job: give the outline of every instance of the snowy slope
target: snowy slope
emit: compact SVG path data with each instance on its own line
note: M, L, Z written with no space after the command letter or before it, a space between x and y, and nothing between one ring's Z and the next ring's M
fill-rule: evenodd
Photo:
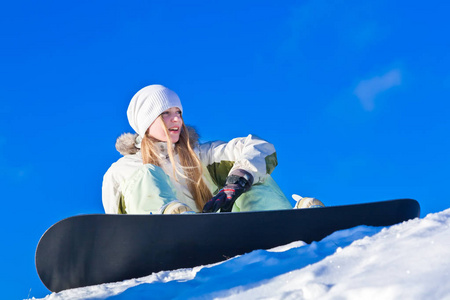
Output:
M259 250L217 264L173 271L162 272L138 279L64 291L56 294L48 295L45 299L209 299L217 298L222 299L450 299L450 212L450 208L442 212L429 215L423 219L416 219L386 228L377 228L362 226L337 232L317 243L308 244L297 242L267 251Z

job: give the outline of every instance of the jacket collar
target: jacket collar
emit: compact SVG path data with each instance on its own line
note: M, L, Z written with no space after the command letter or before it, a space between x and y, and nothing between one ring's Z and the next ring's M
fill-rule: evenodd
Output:
M162 159L167 159L169 158L168 151L168 144L165 142L158 142L154 144L157 147L159 156ZM173 149L175 149L175 145L173 143Z

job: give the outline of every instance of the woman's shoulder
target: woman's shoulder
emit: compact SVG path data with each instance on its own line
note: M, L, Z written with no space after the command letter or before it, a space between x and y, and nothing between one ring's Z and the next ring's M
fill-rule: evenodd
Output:
M141 152L138 152L138 153L126 155L120 158L115 162L111 165L111 167L118 168L126 166L133 167L138 167L142 165L143 165L142 157Z
M134 154L126 155L122 157L112 164L107 171L105 175L108 174L116 178L127 178L143 165L142 161L142 157L139 151L138 153Z
M136 146L136 140L138 136L135 134L128 133L124 133L117 138L115 146L117 151L123 156L111 165L107 172L111 174L126 172L138 168L142 163L142 158L141 154L139 150Z

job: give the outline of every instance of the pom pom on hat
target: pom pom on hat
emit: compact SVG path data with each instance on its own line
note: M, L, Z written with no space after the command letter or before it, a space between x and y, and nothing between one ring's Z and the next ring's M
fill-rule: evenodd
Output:
M154 84L143 88L136 93L131 100L127 111L127 115L130 126L142 137L146 134L145 133L149 127L161 113L172 107L178 107L182 112L182 107L181 102L177 94L171 90L161 85Z

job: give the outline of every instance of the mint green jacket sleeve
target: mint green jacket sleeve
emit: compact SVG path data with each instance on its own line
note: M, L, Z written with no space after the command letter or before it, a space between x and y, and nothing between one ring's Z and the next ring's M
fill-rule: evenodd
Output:
M235 138L228 142L216 141L199 145L197 154L202 162L206 167L216 185L223 186L228 175L235 169L243 169L253 175L254 179L254 184L259 183L263 183L269 173L270 175L277 164L277 160L275 148L272 144L253 135L248 135L247 137Z
M148 164L137 169L135 173L122 184L122 197L120 205L120 209L122 213L131 214L142 214L157 213L160 208L172 201L177 200L176 195L176 191L169 177L160 167Z

